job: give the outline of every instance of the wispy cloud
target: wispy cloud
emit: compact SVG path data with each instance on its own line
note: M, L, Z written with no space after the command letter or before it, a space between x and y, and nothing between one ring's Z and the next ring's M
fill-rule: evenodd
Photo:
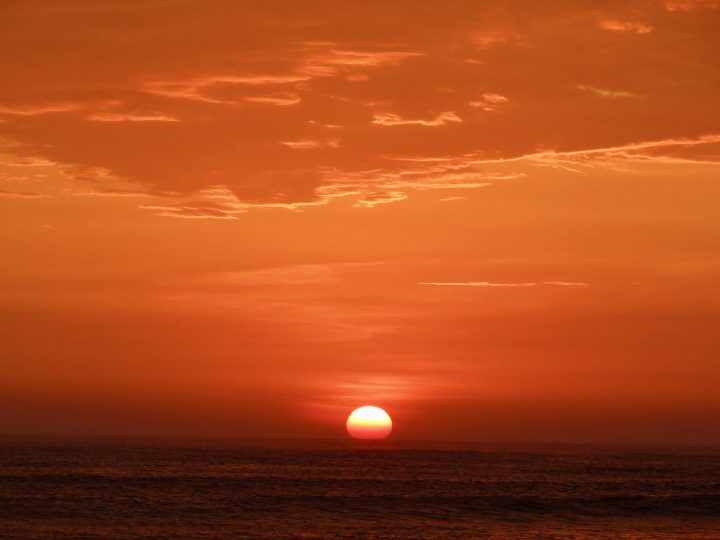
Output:
M243 98L244 102L278 106L288 106L295 105L303 101L297 93L287 92L289 93L277 93L265 95L249 96Z
M324 198L351 196L359 196L358 206L372 206L379 203L402 201L407 198L406 192L410 190L461 189L478 189L489 185L494 181L509 180L523 177L524 173L510 174L490 173L485 171L475 170L465 164L458 168L452 163L448 164L431 162L425 164L421 164L397 170L374 170L349 173L332 170L327 172L328 183L318 189L319 195Z
M515 159L525 159L542 163L561 162L587 164L612 161L624 161L670 163L677 162L720 163L717 161L706 161L683 157L679 152L685 151L698 147L720 143L720 133L692 138L677 138L653 141L646 141L602 148L560 152L554 151L539 152Z
M10 167L52 167L59 164L54 161L37 157L20 157L12 159L3 162L3 165Z
M213 95L212 90L224 86L251 87L272 87L283 86L294 88L297 84L309 81L315 78L332 77L353 68L367 68L396 65L410 58L423 55L422 53L401 51L362 51L329 49L311 53L301 60L295 68L289 68L285 73L271 74L220 74L201 77L147 81L142 88L147 93L168 97L209 103L224 104L236 103L236 99L222 99ZM241 97L242 101L261 104L285 106L297 104L301 100L295 92L285 92ZM322 48L332 44L317 44Z
M448 111L437 114L433 119L404 119L397 114L384 112L374 113L372 123L384 126L417 125L426 126L440 126L447 123L462 122L462 119L455 113L451 111Z
M194 280L192 284L215 288L272 286L285 285L308 285L334 282L338 279L335 265L305 264L253 270L230 272L216 272L203 275Z
M370 208L380 204L384 204L396 202L404 200L408 197L406 193L398 191L379 191L377 192L367 193L356 201L356 206Z
M403 51L365 51L332 49L309 55L297 69L298 73L314 77L325 77L334 76L350 68L372 68L382 66L394 66L414 57L423 56L424 53Z
M533 287L539 284L535 282L509 283L499 283L483 281L468 281L466 282L418 282L419 285L439 286L446 287Z
M508 97L495 93L485 93L481 95L479 99L473 100L468 103L471 107L481 108L482 110L490 112L492 111L496 111L501 107L507 104L509 101Z
M154 111L149 111L145 112L125 113L98 113L88 116L88 119L92 121L107 122L178 122L177 118Z
M30 198L43 198L47 196L43 193L35 192L17 192L0 190L0 197L15 198L21 198L25 199Z
M584 91L588 91L605 98L634 98L638 99L641 97L630 92L625 91L611 90L594 87L590 86L582 85L578 85L577 88Z
M635 21L625 21L614 19L603 19L597 22L598 27L604 30L619 32L629 32L641 34L651 33L653 29L651 25Z
M247 212L245 209L238 209L222 204L215 204L199 202L190 202L179 204L163 204L141 205L140 208L156 211L158 215L163 216L190 219L236 219L239 213Z
M517 31L510 28L486 28L472 34L470 42L477 47L482 49L486 49L496 45L503 44L519 40L520 36Z
M309 76L296 74L274 75L218 75L186 79L149 81L143 85L142 89L148 93L167 97L218 104L229 103L234 103L235 100L220 99L207 94L214 86L223 85L251 86L249 87L288 85L309 80Z
M702 148L712 148L720 143L720 134L709 134L693 138L674 138L650 141L644 141L614 146L566 151L545 150L510 158L488 158L482 155L470 154L454 157L430 158L416 157L392 158L425 166L428 179L448 171L458 171L477 170L478 178L483 178L479 170L487 170L488 166L518 163L528 163L537 165L556 166L580 173L579 167L593 167L610 163L632 162L645 163L693 163L720 164L720 156L709 151L706 158L696 158L694 152L702 152ZM504 178L516 178L525 175L521 174L510 174ZM485 182L494 180L492 174L484 176ZM424 168L420 167L418 173Z
M493 159L471 154L454 157L387 157L387 161L399 163L396 168L382 168L351 172L330 168L322 170L326 180L317 190L317 200L302 202L243 202L227 187L217 186L199 191L194 197L179 199L170 202L166 199L142 206L164 216L197 219L235 219L252 209L273 208L298 211L308 207L323 205L339 197L354 197L356 206L368 208L407 200L410 190L455 189L476 189L490 185L495 182L518 179L527 176L525 172L490 172L494 166L531 164L581 172L585 169L624 162L653 163L679 163L690 162L707 163L684 155L693 148L720 143L720 135L708 135L693 139L685 138L641 142L611 147L571 151L558 151L548 150L515 158ZM299 151L321 150L336 144L325 140L283 141L284 145ZM464 200L464 196L450 196L439 201ZM476 286L492 286L491 282L476 282ZM557 285L573 283L559 281L545 284Z
M326 148L339 148L339 141L336 139L319 140L305 139L293 141L281 141L281 144L293 149L302 150L308 150Z
M490 288L499 287L501 288L506 287L510 288L523 287L534 287L542 285L574 287L580 287L587 286L588 283L557 281L535 282L504 283L481 281L469 281L465 282L418 282L419 285L423 285L449 287L486 287Z
M687 12L699 9L711 9L715 10L720 9L720 0L666 0L665 7L668 11L683 11Z
M119 197L123 198L128 197L153 197L151 193L142 191L126 189L97 189L99 190L80 191L76 191L71 194L74 196L89 197Z
M54 104L43 104L21 105L0 105L0 114L5 114L21 116L32 116L50 113L74 111L84 108L84 105L79 103L56 103Z
M175 197L168 202L169 197L165 197L161 200L148 204L141 205L140 208L155 211L159 216L192 219L236 219L242 214L253 208L280 209L299 211L306 207L316 206L326 204L329 199L322 197L315 201L306 202L274 203L246 203L239 200L233 191L224 186L214 186L199 191L192 198L183 198Z

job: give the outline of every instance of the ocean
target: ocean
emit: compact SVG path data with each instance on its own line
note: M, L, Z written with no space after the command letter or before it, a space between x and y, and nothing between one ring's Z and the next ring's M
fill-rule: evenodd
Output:
M52 440L7 438L0 440L0 539L133 538L201 539L250 538L287 539L366 538L415 539L720 539L720 449L394 443L366 444L349 441L237 441L88 439Z

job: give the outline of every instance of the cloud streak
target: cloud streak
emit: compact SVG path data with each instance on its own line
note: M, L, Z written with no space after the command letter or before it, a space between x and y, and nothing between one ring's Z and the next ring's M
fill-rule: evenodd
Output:
M14 198L27 199L45 198L47 195L37 192L19 192L0 190L0 197Z
M590 86L582 85L578 85L577 88L581 90L591 92L599 96L606 98L633 98L637 99L641 97L630 92L625 91L611 90L594 87Z
M284 86L309 80L308 76L296 74L282 75L261 75L217 75L187 79L149 81L143 85L142 90L150 94L167 97L216 104L234 103L236 101L217 98L207 94L215 87L226 85L243 87Z
M720 9L720 1L716 0L666 0L665 7L668 11L675 12L689 12L701 9L717 10Z
M640 34L646 34L652 32L653 28L651 25L635 21L623 21L615 19L604 19L597 23L598 27L604 30L619 32L628 32Z
M468 287L491 288L519 288L534 287L543 285L567 287L584 287L588 285L587 283L577 282L556 281L534 282L503 283L483 281L468 281L464 282L418 282L419 285L447 287Z
M105 122L179 122L177 118L154 111L150 111L146 112L124 113L98 113L88 116L88 119L92 121Z
M303 139L305 140L289 141L281 141L281 144L293 149L300 150L309 150L327 148L339 148L339 141L336 139L321 140Z
M490 112L496 111L500 108L508 103L509 99L505 96L495 93L485 93L480 96L480 98L469 102L470 107L479 108L485 111Z
M84 108L84 105L76 103L59 103L55 104L9 105L0 105L0 114L23 116L33 116L51 113L59 113L79 110Z
M440 113L431 119L404 119L397 114L384 112L374 113L372 123L384 126L418 125L431 127L444 125L448 123L458 123L463 121L456 113L449 111Z
M353 68L374 68L386 66L395 66L415 57L423 56L424 53L403 51L365 51L333 49L319 53L312 54L304 60L297 70L298 73L312 77L331 77Z
M356 201L356 206L361 207L371 208L380 204L386 204L404 200L408 197L406 193L399 191L380 191L376 192L367 193Z

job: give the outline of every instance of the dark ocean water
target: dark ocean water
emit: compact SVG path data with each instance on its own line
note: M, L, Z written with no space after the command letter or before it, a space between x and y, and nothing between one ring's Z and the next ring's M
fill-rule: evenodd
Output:
M101 440L52 441L0 439L0 538L9 538L467 538L516 539L720 539L720 449L665 449L517 446L469 446L378 445L335 442L276 442L254 443L193 441Z

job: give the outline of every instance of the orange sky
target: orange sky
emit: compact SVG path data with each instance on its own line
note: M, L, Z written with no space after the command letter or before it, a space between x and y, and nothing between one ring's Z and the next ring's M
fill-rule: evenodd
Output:
M372 403L390 411L397 439L720 443L720 1L696 0L577 2L416 2L155 0L1 2L0 8L0 433L345 437L344 419L353 407Z

